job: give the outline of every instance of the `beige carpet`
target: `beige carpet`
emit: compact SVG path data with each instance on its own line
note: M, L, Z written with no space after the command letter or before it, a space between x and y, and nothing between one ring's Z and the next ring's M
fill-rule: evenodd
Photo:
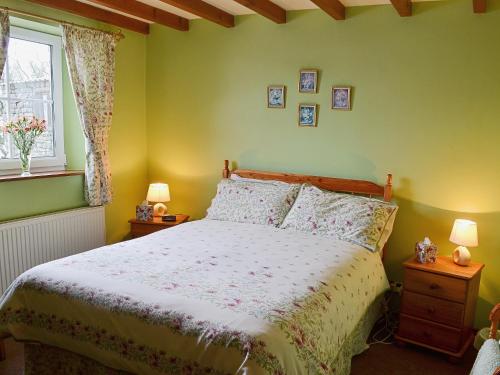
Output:
M391 345L378 344L372 346L369 350L353 359L352 364L352 375L456 375L467 375L471 369L476 353L474 349L469 350L461 363L457 364L449 363L444 356L427 350L423 350L412 346L401 348ZM7 360L0 363L0 375L23 375L23 345L14 341L9 339L6 346L7 352Z

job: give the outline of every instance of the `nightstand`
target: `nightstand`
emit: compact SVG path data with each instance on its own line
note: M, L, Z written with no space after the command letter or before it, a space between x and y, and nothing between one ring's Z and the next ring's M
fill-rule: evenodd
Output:
M398 343L405 342L428 348L446 354L451 361L457 360L462 357L471 344L474 338L473 325L482 268L484 264L472 262L466 268L455 264L450 257L439 256L436 263L419 263L414 259L409 260L404 263L405 271L399 328L395 337Z
M162 221L160 217L154 217L153 221L142 221L134 219L128 220L131 225L131 236L134 238L143 236L164 229L168 228L187 222L190 216L182 214L178 214L176 217L176 221Z

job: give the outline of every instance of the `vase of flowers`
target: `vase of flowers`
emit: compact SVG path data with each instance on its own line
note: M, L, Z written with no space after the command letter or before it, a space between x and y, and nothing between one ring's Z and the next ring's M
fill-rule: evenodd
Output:
M35 142L38 137L46 131L46 121L36 118L35 116L31 117L22 116L13 121L7 122L5 126L2 127L3 132L11 135L15 146L18 148L21 165L21 176L30 176L31 157L31 153Z

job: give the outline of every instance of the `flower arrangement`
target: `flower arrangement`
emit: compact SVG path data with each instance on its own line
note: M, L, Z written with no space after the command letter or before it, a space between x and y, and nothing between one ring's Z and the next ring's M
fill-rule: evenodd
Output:
M32 149L37 138L47 130L46 121L35 117L36 116L31 117L21 116L15 120L7 122L1 129L4 133L10 134L13 140L14 144L18 149L20 154L19 158L21 162L22 175L25 176L30 175L31 153Z

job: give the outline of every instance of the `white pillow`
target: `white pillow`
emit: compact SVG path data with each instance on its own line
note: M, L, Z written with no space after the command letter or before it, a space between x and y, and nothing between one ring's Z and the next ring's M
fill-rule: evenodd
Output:
M330 236L360 245L372 251L377 251L383 247L390 235L397 209L395 205L375 199L360 196L324 191L312 185L303 185L297 198L292 208L281 225L282 229L292 229L322 235Z
M500 367L500 353L499 342L494 339L489 339L484 342L479 351L472 369L470 375L493 375L498 367Z
M207 219L277 226L281 224L296 198L300 189L300 185L296 184L276 183L266 183L242 181L236 181L228 179L224 179L218 184L217 193L212 202L210 207L207 212Z

